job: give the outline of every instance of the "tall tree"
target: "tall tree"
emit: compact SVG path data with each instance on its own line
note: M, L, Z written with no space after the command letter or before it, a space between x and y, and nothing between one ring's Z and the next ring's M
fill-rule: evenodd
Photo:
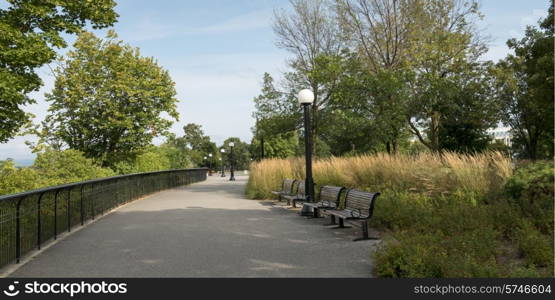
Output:
M74 50L70 51L55 72L56 78L54 90L46 95L46 100L51 103L41 134L44 140L54 141L59 145L82 151L88 157L100 160L104 166L111 166L117 161L127 159L152 142L153 138L166 133L173 121L162 116L167 115L174 119L178 119L174 83L166 70L159 66L153 58L141 56L138 49L130 47L117 40L116 34L110 30L106 39L101 39L88 32L81 33L74 45Z
M415 14L411 11L416 8L415 1L387 0L335 0L337 14L344 34L353 40L354 49L363 65L359 77L371 80L358 89L358 99L364 99L362 108L367 108L368 112L376 119L381 119L374 124L381 124L379 130L388 153L397 153L399 141L406 127L406 95L403 95L405 80L402 76L408 55L407 51L410 46L411 29L413 24L411 19ZM368 86L365 90L364 85Z
M190 151L191 159L196 166L204 166L207 162L203 157L209 157L209 153L213 155L214 160L218 154L218 149L215 143L211 141L210 137L205 135L200 124L190 123L183 127L184 135L182 138L178 138L178 144L186 146L184 147L190 147Z
M325 107L330 100L331 92L336 84L334 80L323 82L315 75L319 56L333 56L338 55L343 47L343 43L332 11L326 0L290 0L293 9L291 13L281 10L275 12L273 30L278 37L277 46L290 52L294 55L289 65L294 69L293 73L286 74L285 78L288 94L288 99L295 99L296 93L303 88L309 88L313 91L315 98L311 107L313 120L312 133L314 137L318 138L318 130L320 122L319 111Z
M553 41L554 37L554 27L553 2L551 2L548 15L544 20L540 21L539 28L529 26L526 30L524 38L520 40L512 39L507 42L508 46L516 52L498 63L498 94L504 105L504 122L510 126L514 137L513 144L523 156L534 160L540 158L553 158L554 154L554 49Z
M229 145L230 141L234 143L233 151L233 155L234 169L237 170L248 170L252 158L249 150L250 146L246 143L241 141L238 137L230 137L224 141L222 148L226 150L223 156L224 163L229 166L231 159L231 148Z
M0 143L6 141L15 135L22 125L30 120L30 115L21 110L23 106L35 102L28 94L39 89L42 82L35 69L54 60L56 55L55 48L62 48L67 45L60 34L65 33L73 34L78 32L90 22L95 29L110 26L115 22L118 16L114 11L115 1L111 0L82 1L66 0L46 0L38 1L22 0L9 0L7 7L0 9Z
M410 58L407 62L413 76L409 81L410 100L407 121L412 132L416 135L418 139L432 151L436 152L441 150L440 132L442 124L448 111L453 112L452 108L460 104L457 99L469 96L464 93L473 92L472 89L461 88L461 84L466 86L468 81L472 82L484 80L480 71L484 69L484 65L479 63L479 58L486 50L485 44L477 32L475 27L476 19L482 18L475 0L424 0L415 2L416 8L410 11L413 15L411 21L415 27L411 31L411 39L407 54ZM465 103L467 108L477 105L483 107L479 101ZM492 99L480 97L469 97L475 99Z

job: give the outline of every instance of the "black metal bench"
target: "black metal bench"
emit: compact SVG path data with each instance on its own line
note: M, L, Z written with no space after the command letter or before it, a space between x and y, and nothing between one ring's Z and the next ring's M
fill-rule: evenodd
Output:
M325 209L325 212L331 216L331 224L335 224L335 217L339 219L339 228L347 228L344 224L344 220L360 220L362 227L362 237L356 239L354 241L371 239L368 234L368 221L372 216L376 198L381 194L379 193L373 193L361 191L353 189L348 189L345 199L345 208L340 210L338 209Z
M299 179L298 183L297 190L296 194L288 195L281 196L287 200L287 204L290 205L292 204L293 207L296 207L296 203L299 201L305 201L306 198L305 193L305 181L300 181Z
M278 200L281 201L281 197L287 195L294 195L293 189L296 182L296 180L290 179L285 179L283 182L281 191L272 191L272 195L273 194L278 196Z
M334 209L338 207L340 199L340 195L345 188L344 187L330 186L321 186L320 191L319 202L306 202L302 205L313 208L313 217L318 218L320 209Z

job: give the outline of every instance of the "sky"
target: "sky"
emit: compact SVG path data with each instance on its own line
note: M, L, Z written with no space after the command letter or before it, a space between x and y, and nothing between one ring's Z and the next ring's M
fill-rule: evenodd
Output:
M176 85L180 120L173 125L172 131L182 136L182 127L188 123L201 124L206 134L219 145L230 136L249 142L252 136L251 129L255 122L251 116L254 109L253 98L259 95L264 72L268 72L275 77L287 69L286 60L291 55L275 46L276 37L272 30L272 18L274 9L290 7L287 0L206 0L202 1L162 0L117 0L116 12L121 16L113 27L120 39L141 50L141 55L154 57L162 67L168 70ZM522 37L526 25L536 25L538 20L546 16L549 0L481 0L481 8L484 18L478 25L483 35L489 36L489 52L482 58L495 61L505 57L510 52L505 43L508 39ZM34 156L24 142L35 140L31 135L15 138L0 146L0 160L11 158L23 165L30 164ZM49 106L44 100L44 94L52 89L54 80L49 67L45 66L37 71L45 83L40 91L30 94L38 102L24 108L36 116L35 123L41 122ZM67 40L70 44L76 37L67 36ZM104 36L104 31L95 31L96 35ZM0 0L0 7L5 7L5 2Z

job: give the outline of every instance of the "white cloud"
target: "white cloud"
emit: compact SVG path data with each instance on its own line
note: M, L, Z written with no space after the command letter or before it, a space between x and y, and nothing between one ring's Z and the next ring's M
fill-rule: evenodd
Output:
M191 35L212 34L216 34L247 31L269 27L272 13L271 10L259 10L234 17L219 23L202 27L196 27L184 28L180 25L176 24L173 25L163 24L157 21L152 17L145 17L134 25L132 29L124 31L124 36L131 41L143 41L160 39L172 37Z
M251 30L269 27L272 14L271 10L260 10L257 11L238 16L221 23L204 27L196 28L188 30L186 29L182 32L185 34L196 34L219 33L233 32Z

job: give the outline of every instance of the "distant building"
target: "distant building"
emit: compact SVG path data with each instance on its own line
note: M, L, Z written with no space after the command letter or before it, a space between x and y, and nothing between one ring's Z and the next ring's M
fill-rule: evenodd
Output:
M498 126L500 127L488 129L487 132L491 137L494 141L500 141L507 146L511 147L512 145L512 135L510 131L510 127L506 127ZM409 139L410 143L415 143L419 141L417 137L413 135Z
M488 134L492 137L494 141L500 141L504 144L510 147L512 144L512 136L510 132L510 128L508 127L496 127L498 128L490 129L488 130Z

